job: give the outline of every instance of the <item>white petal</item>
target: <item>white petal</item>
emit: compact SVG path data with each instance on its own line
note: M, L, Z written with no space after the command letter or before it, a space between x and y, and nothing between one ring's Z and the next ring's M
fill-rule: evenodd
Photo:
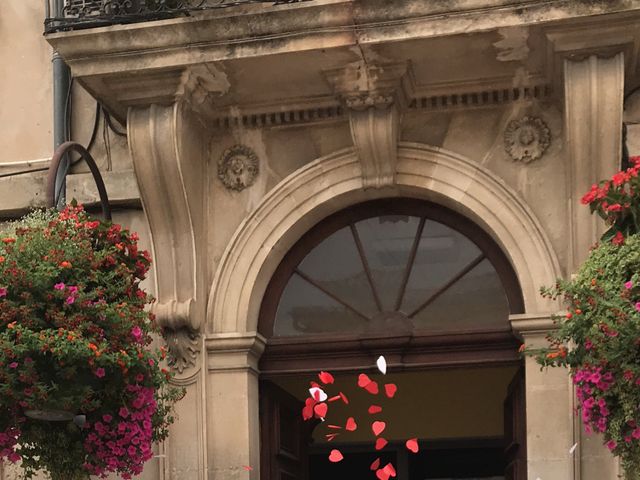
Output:
M384 356L380 356L377 360L376 365L377 363L377 367L382 374L386 374L387 368L387 364L385 359Z
M569 453L570 455L574 453L578 445L578 443L576 443L570 448Z
M309 390L311 397L323 403L326 399L327 401L328 396L322 389L317 387L314 387L309 389Z

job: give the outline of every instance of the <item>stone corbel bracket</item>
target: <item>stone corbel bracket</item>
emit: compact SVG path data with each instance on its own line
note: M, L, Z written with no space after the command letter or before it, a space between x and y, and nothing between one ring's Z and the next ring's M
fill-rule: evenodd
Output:
M159 326L163 328L170 352L171 364L180 374L193 372L198 366L198 357L201 347L199 338L205 314L205 270L206 246L204 217L205 203L206 154L205 130L189 105L184 102L177 102L168 106L153 105L129 109L128 120L129 146L145 212L149 222L154 259L157 303L152 308Z
M406 108L411 83L407 79L412 77L408 74L408 64L402 63L372 65L365 62L357 62L344 68L325 72L326 78L344 105L348 113L352 138L361 164L364 188L379 188L393 184L395 180L400 112Z

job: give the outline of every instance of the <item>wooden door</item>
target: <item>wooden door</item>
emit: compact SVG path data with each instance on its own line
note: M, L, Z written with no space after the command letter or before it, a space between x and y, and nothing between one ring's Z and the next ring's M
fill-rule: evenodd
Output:
M526 403L525 380L524 368L522 366L509 385L506 398L504 402L505 448L505 457L506 461L505 480L527 480L526 463Z
M261 480L308 480L308 447L312 426L304 421L301 414L303 403L271 382L264 381L260 382L260 428L261 450Z

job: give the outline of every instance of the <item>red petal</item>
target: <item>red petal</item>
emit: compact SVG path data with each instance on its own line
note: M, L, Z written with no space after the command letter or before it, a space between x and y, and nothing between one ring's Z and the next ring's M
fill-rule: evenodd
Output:
M366 374L362 373L361 373L358 378L358 386L362 388L364 388L372 381Z
M321 371L318 375L319 378L322 383L327 384L333 384L334 382L334 376L327 372Z
M372 464L371 463L370 470L375 471L379 468L381 460L379 459L381 458L377 458Z
M385 384L385 392L388 398L393 398L395 394L397 391L397 386L392 383L388 383L390 384Z
M328 402L333 402L341 399L341 396L339 395L338 395L328 398Z
M325 403L320 403L316 405L313 407L315 414L318 418L325 418L328 410L328 405Z
M379 388L377 382L373 381L372 381L363 388L370 393L375 395L379 393Z
M371 405L368 410L368 413L374 415L372 414L376 414L382 412L382 407L381 407L377 405Z
M357 425L353 417L349 417L346 422L345 429L348 431L354 431L357 429Z
M419 447L418 443L417 438L413 438L406 441L406 448L411 451L411 452L416 453L419 451Z
M305 421L311 419L313 416L313 407L309 405L306 405L302 410L302 416Z
M385 429L386 427L386 423L382 421L376 421L372 423L371 428L375 436L379 436Z
M385 472L389 474L389 476L394 477L396 477L396 471L394 467L391 463L388 463L383 469Z
M311 388L321 388L320 384L316 383L318 382L312 381L310 383Z
M339 392L339 394L342 399L342 400L345 404L349 404L349 401L345 394L341 392Z
M328 457L331 462L335 463L340 462L344 458L342 454L339 450L335 449L332 449L330 453L329 457Z
M381 437L378 437L375 443L375 448L376 450L380 450L384 448L387 445L388 441Z

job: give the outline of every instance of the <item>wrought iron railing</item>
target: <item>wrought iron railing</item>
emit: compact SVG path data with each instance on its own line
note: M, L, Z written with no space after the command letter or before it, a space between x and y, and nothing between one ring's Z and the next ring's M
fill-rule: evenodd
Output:
M44 0L47 4L47 17L45 21L45 33L84 28L89 28L114 24L131 23L169 18L180 16L188 16L195 12L204 10L226 8L249 4L264 3L274 5L300 2L309 0Z

